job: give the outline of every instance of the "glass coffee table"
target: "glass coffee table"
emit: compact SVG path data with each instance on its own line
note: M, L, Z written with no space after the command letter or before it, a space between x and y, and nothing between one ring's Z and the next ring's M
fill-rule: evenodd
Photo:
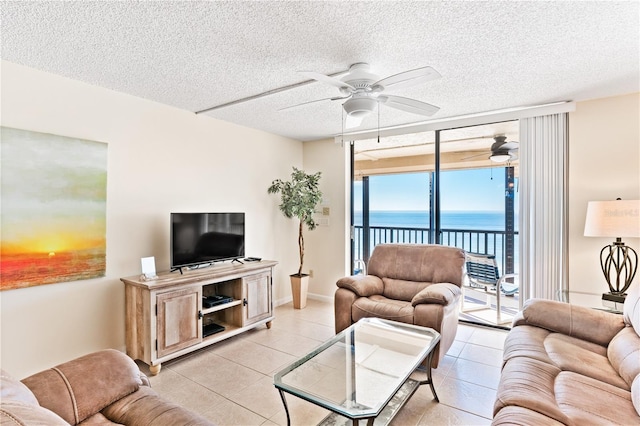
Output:
M274 386L279 390L287 416L287 424L292 424L285 396L286 392L334 412L322 422L328 424L340 424L340 416L350 419L354 425L360 420L368 419L368 424L388 424L398 411L415 392L420 385L429 384L435 400L439 402L433 383L431 373L431 361L434 349L440 340L440 334L433 329L376 318L363 318L311 352L280 371L274 377ZM426 358L427 380L415 380L408 378Z

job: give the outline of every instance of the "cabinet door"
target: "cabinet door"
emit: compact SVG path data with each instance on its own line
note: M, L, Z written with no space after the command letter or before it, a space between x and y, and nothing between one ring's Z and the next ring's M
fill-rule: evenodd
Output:
M157 357L161 357L189 346L199 343L202 339L202 335L201 320L198 315L199 309L198 303L201 298L201 287L193 287L186 289L160 294L157 297Z
M249 325L261 320L272 316L272 301L271 272L265 272L244 277L243 282L245 301L243 326Z

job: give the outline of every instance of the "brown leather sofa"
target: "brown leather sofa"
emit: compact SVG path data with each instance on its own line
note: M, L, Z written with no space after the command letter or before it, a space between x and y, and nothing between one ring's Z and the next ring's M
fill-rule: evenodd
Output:
M105 425L114 424L142 426L147 425L211 425L207 420L177 405L163 399L150 388L148 379L131 359L124 354L115 350L103 350L72 360L19 381L2 371L0 383L0 425Z
M537 299L528 300L516 318L505 342L503 367L494 407L493 425L640 425L640 293L637 284L625 300L624 315L553 301Z
M459 306L464 269L465 255L462 250L448 246L415 244L379 244L374 249L367 266L367 275L358 275L341 278L337 283L338 288L335 293L335 328L336 334L364 317L375 317L433 328L441 334L441 339L432 359L432 367L436 368L454 341L457 330Z

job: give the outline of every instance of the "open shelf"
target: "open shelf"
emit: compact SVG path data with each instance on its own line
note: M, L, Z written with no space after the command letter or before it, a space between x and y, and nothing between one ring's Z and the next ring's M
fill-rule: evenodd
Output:
M209 314L212 313L230 308L234 306L238 306L241 305L242 301L240 300L232 300L234 301L218 305L210 308L204 309L202 311L203 315Z
M225 330L206 336L203 335L203 341L214 340L221 340L227 335L237 330L243 328L241 327L232 325L232 324L220 321L215 321L215 323L225 328L223 329Z

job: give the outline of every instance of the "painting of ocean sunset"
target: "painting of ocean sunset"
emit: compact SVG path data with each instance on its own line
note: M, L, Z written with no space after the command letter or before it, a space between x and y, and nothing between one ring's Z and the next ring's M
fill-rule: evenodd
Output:
M40 285L102 277L106 271L106 195L107 173L107 144L99 142L4 127L0 127L0 174L1 178L0 207L0 291Z

